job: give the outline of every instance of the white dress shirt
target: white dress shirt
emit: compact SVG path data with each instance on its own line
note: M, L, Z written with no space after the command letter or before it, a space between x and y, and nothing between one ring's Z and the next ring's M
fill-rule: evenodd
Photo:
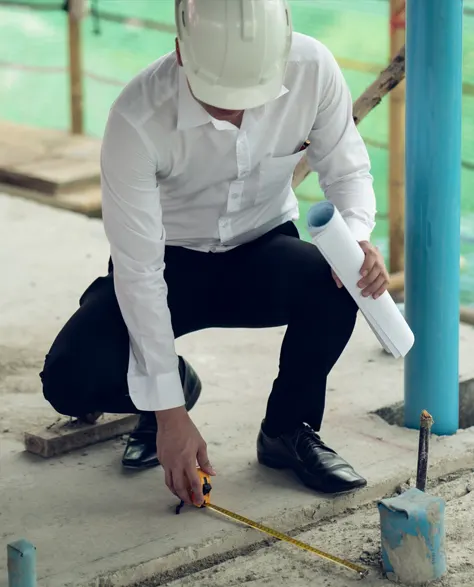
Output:
M164 244L220 253L254 239L284 222L298 218L298 203L291 186L293 171L305 152L312 170L317 172L325 197L335 204L358 240L368 240L374 227L375 203L368 153L353 121L351 96L335 59L324 45L310 37L295 33L283 89L276 99L262 107L245 111L241 128L212 118L192 96L182 69L178 64L175 52L165 55L134 78L126 87L112 106L104 136L101 155L103 218L106 233L111 245L116 295L130 336L129 391L132 400L138 409L148 411L164 410L184 405L164 276ZM299 151L307 139L311 142L306 151Z

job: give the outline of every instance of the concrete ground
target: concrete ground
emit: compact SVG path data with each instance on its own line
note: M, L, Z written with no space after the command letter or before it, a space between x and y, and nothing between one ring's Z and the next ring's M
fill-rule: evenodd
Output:
M244 551L262 540L261 535L205 511L188 509L180 516L173 515L176 501L165 488L161 469L138 474L124 474L119 463L125 441L120 439L48 461L23 453L22 433L36 424L53 422L55 415L41 397L38 372L53 337L77 306L78 297L93 278L105 271L109 251L100 221L0 195L0 263L5 277L0 283L0 587L7 586L5 551L7 543L24 536L37 546L39 587L95 586L126 586L158 574L158 585L173 577L187 575L181 568L211 556L228 558L230 552ZM178 350L189 358L202 377L205 391L192 416L208 443L211 458L219 474L214 483L213 501L285 531L306 526L391 493L399 483L413 476L416 465L417 433L386 424L370 412L403 399L403 363L385 355L362 319L349 346L331 377L323 436L370 480L367 490L338 499L323 498L301 487L291 475L258 467L255 457L255 439L278 361L278 350L285 330L239 331L214 330L190 336L178 342ZM474 464L474 430L468 429L448 438L433 438L430 475L443 475ZM314 545L333 549L333 554L358 560L367 547L365 539L355 536L348 546L343 539L329 543L328 535L346 535L324 524L325 533ZM271 557L256 574L255 585L263 584L262 576L268 572L277 586L277 563L286 547L279 546L274 550L261 551L244 561L256 570L263 555ZM278 580L297 585L309 580L300 577L303 568L313 569L321 563L286 553L295 559ZM473 329L464 325L461 329L460 373L467 378L472 367ZM376 521L373 517L367 535L376 549ZM350 518L338 523L354 528ZM331 570L324 580L333 586ZM202 579L200 585L218 585Z
M384 578L381 569L380 536L379 514L375 505L362 507L350 515L334 518L317 523L313 528L297 535L300 540L363 565L369 569L369 575L361 581L356 574L283 543L273 544L202 570L194 571L193 566L140 583L140 587L156 587L161 584L170 587L236 587L242 585L250 587L306 587L311 584L326 587L349 587L359 585L366 587L390 587L395 583ZM474 475L471 471L458 475L448 476L435 486L428 487L429 493L443 497L447 503L445 515L448 573L435 584L439 587L464 587L471 584L474 573L474 531L472 523L466 523L466 518L471 519L474 506Z

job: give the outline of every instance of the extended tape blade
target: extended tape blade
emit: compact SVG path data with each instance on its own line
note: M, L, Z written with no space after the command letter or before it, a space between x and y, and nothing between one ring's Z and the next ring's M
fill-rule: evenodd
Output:
M330 554L324 552L314 547L280 532L221 507L211 503L206 503L204 507L211 509L235 521L239 522L279 540L288 543L312 553L324 559L339 565L347 569L358 573L360 577L364 577L368 575L368 569Z

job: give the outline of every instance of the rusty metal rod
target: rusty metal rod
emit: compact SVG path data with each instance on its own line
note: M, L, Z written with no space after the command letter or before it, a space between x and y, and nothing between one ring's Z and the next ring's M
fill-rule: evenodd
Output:
M419 439L418 458L417 471L416 488L421 491L425 491L426 485L428 464L429 448L429 441L431 432L431 428L434 422L432 416L425 410L423 410L420 420L420 430Z

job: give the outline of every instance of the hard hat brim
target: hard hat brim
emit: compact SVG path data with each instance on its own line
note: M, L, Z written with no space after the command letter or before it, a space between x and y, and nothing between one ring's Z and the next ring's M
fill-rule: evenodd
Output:
M261 106L274 100L282 93L284 76L284 69L279 75L274 77L265 83L254 87L240 88L225 87L213 84L206 83L203 79L191 73L187 74L188 82L195 97L200 101L214 107L229 110L242 110L254 108Z

